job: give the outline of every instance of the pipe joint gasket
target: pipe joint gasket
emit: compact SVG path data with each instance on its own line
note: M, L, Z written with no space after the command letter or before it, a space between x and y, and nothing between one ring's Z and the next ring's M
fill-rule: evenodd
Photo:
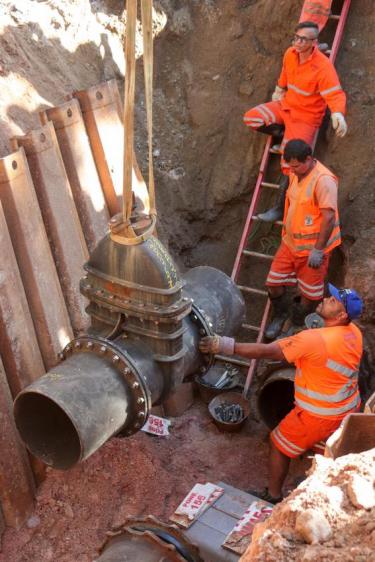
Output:
M214 335L213 327L212 323L206 315L204 311L195 304L192 299L192 310L189 317L193 323L197 325L200 337L210 336ZM205 373L212 365L214 362L214 356L210 354L201 354L205 365L202 365L200 369L201 373Z
M91 353L96 355L111 364L123 379L130 393L131 397L132 414L126 424L119 430L122 434L129 436L137 432L146 422L152 406L152 401L151 394L136 367L129 353L122 349L113 342L101 337L83 336L75 339L70 342L59 355L59 360L64 360L76 353Z

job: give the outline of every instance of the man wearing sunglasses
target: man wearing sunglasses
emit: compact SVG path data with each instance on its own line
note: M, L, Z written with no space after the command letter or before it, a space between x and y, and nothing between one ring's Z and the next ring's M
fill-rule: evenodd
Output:
M335 69L332 63L318 48L318 40L319 28L315 22L305 21L297 25L292 41L292 46L285 52L281 73L271 101L257 106L244 113L244 123L254 130L271 134L275 132L281 125L285 126L284 136L280 148L282 153L287 142L295 138L300 138L311 146L316 133L322 122L327 106L331 112L331 120L337 136L342 137L347 133L347 125L345 120L346 98ZM258 215L261 220L273 222L282 218L285 192L289 181L289 170L286 162L282 160L282 175L277 206L262 214Z
M269 344L257 343L237 343L232 338L216 336L202 338L199 345L201 352L214 354L223 353L227 355L234 354L250 359L267 359L295 364L296 370L294 385L295 395L295 406L270 434L269 485L262 492L252 492L264 500L276 503L282 500L282 486L286 477L291 459L296 458L326 439L337 429L346 415L359 409L360 399L358 384L358 371L363 348L362 335L359 329L352 321L361 315L363 306L362 300L354 289L339 289L328 283L329 296L322 301L316 309L323 327L305 330L296 335L275 341Z

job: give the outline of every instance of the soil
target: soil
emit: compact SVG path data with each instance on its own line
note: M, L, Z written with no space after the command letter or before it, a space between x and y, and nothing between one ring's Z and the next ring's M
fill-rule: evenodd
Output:
M287 47L303 1L299 0L280 1L268 0L155 0L154 156L159 216L159 233L182 268L205 264L230 272L258 170L264 139L243 127L242 115L248 108L270 98L279 71L282 53ZM163 440L141 433L127 440L114 438L83 464L66 473L51 470L39 490L34 514L20 531L6 530L0 562L92 561L106 531L130 515L153 514L166 519L194 483L221 480L244 489L266 484L266 429L252 420L240 435L223 435L215 428L203 407L198 405L174 422L171 436ZM115 77L123 89L124 64L122 46L125 19L122 0L0 0L0 157L11 152L9 139L38 125L38 111L63 103L67 94ZM375 341L374 316L374 281L375 263L372 243L375 233L373 184L375 179L374 80L371 48L375 18L372 0L353 1L336 65L348 96L348 136L338 141L329 129L316 155L340 177L340 210L344 242L333 263L331 279L356 287L365 297L366 308L362 323L369 351L369 373L373 373ZM146 172L145 114L142 81L141 37L138 29L137 137L136 150L142 169ZM346 551L332 542L325 556L333 559L333 551L344 560L359 560L356 553L361 519L369 514L355 514L352 528L343 525ZM264 276L253 265L245 274L261 287ZM261 243L270 248L275 244L275 231L263 232ZM250 312L259 311L263 304L255 300L249 302ZM318 560L312 551L312 558L283 558L287 560ZM284 560L278 552L276 557L263 560ZM293 472L286 486L292 486ZM297 462L296 473L303 471ZM339 541L337 529L333 539Z
M173 419L169 437L161 438L140 432L130 439L113 438L86 461L71 470L64 472L48 469L47 478L39 489L34 513L19 532L8 528L3 537L0 562L93 562L107 531L125 521L128 516L145 516L152 514L166 521L195 483L215 482L222 481L242 489L262 489L266 484L267 473L266 462L268 450L267 432L262 424L250 419L239 434L222 433L218 430L204 405L198 402L180 418ZM291 488L296 477L302 475L311 462L305 459L295 461L285 487L286 491Z
M375 448L360 454L343 456L334 461L320 456L316 457L308 478L280 504L275 507L271 516L267 521L257 526L254 532L252 543L240 562L267 562L276 560L280 562L323 562L327 561L338 562L373 562L375 558L375 494L374 490L375 476ZM305 513L314 516L314 523L309 522L306 526ZM363 492L362 503L357 501ZM319 528L319 522L323 522L323 526Z

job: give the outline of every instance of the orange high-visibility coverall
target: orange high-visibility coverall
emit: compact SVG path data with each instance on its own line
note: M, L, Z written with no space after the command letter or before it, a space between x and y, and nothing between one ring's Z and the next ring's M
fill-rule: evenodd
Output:
M299 22L312 21L316 23L319 27L319 31L321 31L325 25L331 12L332 0L305 0L302 10L301 15Z
M317 130L321 124L327 105L332 112L339 112L345 114L346 104L346 96L340 84L335 68L328 58L315 47L306 62L300 63L298 54L292 46L285 52L281 73L277 85L287 90L283 100L258 105L245 113L244 118L245 124L255 130L262 126L266 126L274 124L285 124L285 130L281 150L290 139L299 138L311 145ZM282 161L282 168L284 173L288 173L288 165Z
M360 405L360 397L358 387L358 370L363 348L361 331L353 324L302 331L293 337L277 340L287 361L296 365L295 389L295 407L271 433L271 440L282 453L291 458L298 456L321 440L327 439L339 426L343 418L350 412L357 411Z

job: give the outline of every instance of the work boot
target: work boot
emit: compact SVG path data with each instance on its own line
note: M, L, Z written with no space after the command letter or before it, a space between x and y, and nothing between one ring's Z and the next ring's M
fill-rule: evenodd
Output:
M283 497L282 496L276 497L271 496L267 487L262 490L247 490L246 492L251 495L257 497L262 500L272 504L276 504L282 501Z
M305 306L298 302L293 303L290 318L290 323L286 331L282 335L282 337L288 337L293 335L305 329L305 317L311 313L312 308L314 305L312 302L312 306L305 307Z
M285 129L284 125L275 123L273 124L267 125L263 125L257 128L257 132L259 132L276 137L282 137Z
M289 308L289 301L287 293L285 293L279 297L274 298L270 298L273 308L273 319L265 331L265 337L270 340L273 340L279 335L288 316Z
M289 185L289 176L283 174L279 186L277 201L276 206L275 206L264 213L259 214L258 217L261 220L265 222L275 222L282 219L283 217L285 202L285 197L287 189Z

